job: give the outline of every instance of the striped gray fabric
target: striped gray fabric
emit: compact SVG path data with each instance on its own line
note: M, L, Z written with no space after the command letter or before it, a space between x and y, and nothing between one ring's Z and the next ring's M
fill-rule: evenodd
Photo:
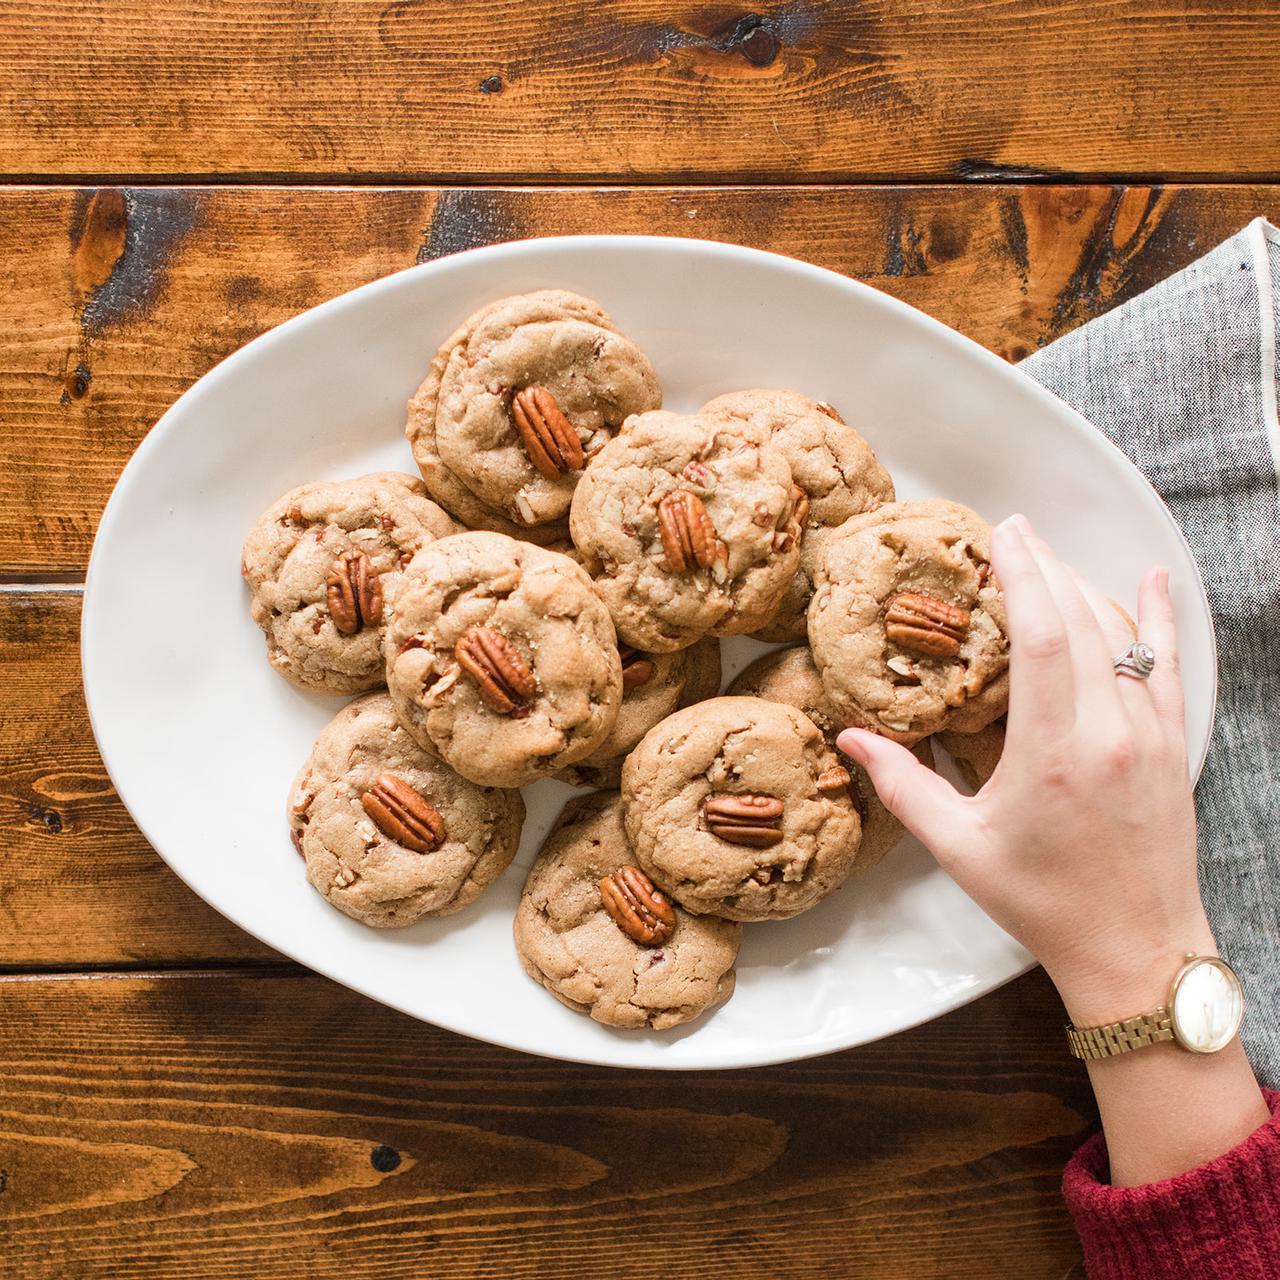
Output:
M1259 219L1185 270L1028 358L1020 367L1078 410L1130 456L1164 498L1191 546L1203 575L1215 617L1220 668L1218 711L1207 763L1196 791L1202 889L1221 952L1240 973L1247 992L1246 1048L1262 1083L1280 1087L1280 625L1280 425L1277 421L1276 344L1280 272L1280 231Z

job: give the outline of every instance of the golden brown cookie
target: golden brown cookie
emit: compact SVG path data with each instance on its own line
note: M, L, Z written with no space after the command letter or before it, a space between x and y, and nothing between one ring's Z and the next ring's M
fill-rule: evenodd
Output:
M457 771L479 785L514 787L550 776L594 752L613 728L621 701L622 669L612 622L583 569L566 556L497 533L473 532L440 539L409 564L386 633L387 684L402 723L423 747L438 754Z
M630 414L658 407L662 400L657 378L647 358L620 332L598 304L564 290L545 290L501 299L470 316L441 346L421 387L410 402L406 433L431 495L467 525L543 542L563 537L570 499L586 459L596 453Z
M241 571L249 587L251 614L266 635L269 663L294 684L311 691L338 694L359 693L383 684L382 640L387 603L396 590L402 568L423 545L457 530L454 521L428 497L419 478L392 472L379 472L340 482L304 484L280 497L259 519L244 542Z
M610 1026L664 1029L685 1023L729 999L735 984L734 964L740 947L741 925L711 916L690 914L677 905L653 902L654 890L637 871L623 825L617 792L592 794L569 802L531 869L513 924L516 948L526 972L568 1007ZM636 911L609 911L601 881L624 879L622 899L636 898ZM659 927L644 927L651 907Z
M686 647L703 636L743 634L758 630L777 610L799 563L799 529L795 522L799 494L783 453L726 421L657 411L636 416L589 464L574 495L570 521L573 540L610 611L622 642L649 653L667 652Z
M687 910L745 921L789 918L815 905L842 883L856 862L862 826L848 786L850 779L812 721L794 707L750 697L721 697L676 712L650 731L624 763L622 789L625 822L640 868Z
M335 907L362 923L378 927L401 927L424 917L451 914L476 899L510 863L518 847L525 810L519 791L477 787L420 748L397 722L390 698L380 691L357 699L342 709L319 736L290 793L288 816L294 843L305 858L309 882Z
M932 500L894 503L848 521L826 543L809 612L808 627L813 657L834 710L848 724L874 731L909 745L943 728L972 733L1005 712L1008 694L1008 644L1003 597L990 572L990 527L975 513L957 503Z
M675 710L718 693L721 676L719 640L707 638L684 650L666 654L645 654L623 646L623 697L612 732L592 754L557 775L569 784L597 788L615 788L619 785L623 760L649 729Z
M797 391L782 389L753 389L722 395L704 405L699 414L711 417L720 416L751 429L762 440L770 442L787 457L794 481L806 498L799 566L774 619L756 634L764 641L783 642L806 639L806 613L812 593L815 569L828 534L850 518L894 500L894 484L867 441L828 404L815 402Z
M862 836L852 874L862 874L879 864L904 836L905 828L882 803L870 778L864 769L837 751L836 739L843 727L828 698L807 646L795 646L765 654L742 671L728 687L727 694L758 697L792 706L804 712L818 727L827 744L851 775L850 789L862 819ZM912 747L913 754L927 767L933 768L933 755L927 739Z
M973 733L944 731L936 735L938 743L952 758L961 776L973 792L981 790L994 773L1003 752L1005 736L1005 721L1003 717Z

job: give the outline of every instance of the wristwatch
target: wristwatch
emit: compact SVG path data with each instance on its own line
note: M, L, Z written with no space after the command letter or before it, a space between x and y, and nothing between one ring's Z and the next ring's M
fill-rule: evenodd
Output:
M1123 1054L1162 1041L1173 1041L1194 1054L1213 1054L1225 1048L1236 1036L1243 1020L1244 1000L1240 980L1229 964L1219 957L1188 954L1174 979L1167 1003L1147 1013L1100 1026L1080 1028L1070 1024L1066 1029L1071 1054L1080 1059L1099 1059Z

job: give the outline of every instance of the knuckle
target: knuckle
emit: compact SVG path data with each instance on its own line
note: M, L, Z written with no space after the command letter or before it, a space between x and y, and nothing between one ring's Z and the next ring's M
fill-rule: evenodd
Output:
M1074 759L1064 749L1054 747L1047 750L1042 759L1037 779L1038 784L1045 788L1059 791L1067 789L1078 772Z
M1103 773L1108 776L1125 776L1132 773L1138 761L1138 752L1134 740L1127 736L1117 736L1101 744L1096 751L1096 759Z

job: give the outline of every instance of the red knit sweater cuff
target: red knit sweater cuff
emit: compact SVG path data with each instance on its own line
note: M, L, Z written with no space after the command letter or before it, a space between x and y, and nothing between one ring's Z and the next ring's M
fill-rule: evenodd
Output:
M1162 1182L1127 1188L1110 1187L1108 1154L1101 1133L1085 1143L1066 1166L1063 1183L1064 1194L1084 1246L1089 1280L1112 1280L1193 1278L1200 1280L1270 1280L1280 1276L1280 1092L1264 1091L1272 1118L1231 1151L1198 1168Z

